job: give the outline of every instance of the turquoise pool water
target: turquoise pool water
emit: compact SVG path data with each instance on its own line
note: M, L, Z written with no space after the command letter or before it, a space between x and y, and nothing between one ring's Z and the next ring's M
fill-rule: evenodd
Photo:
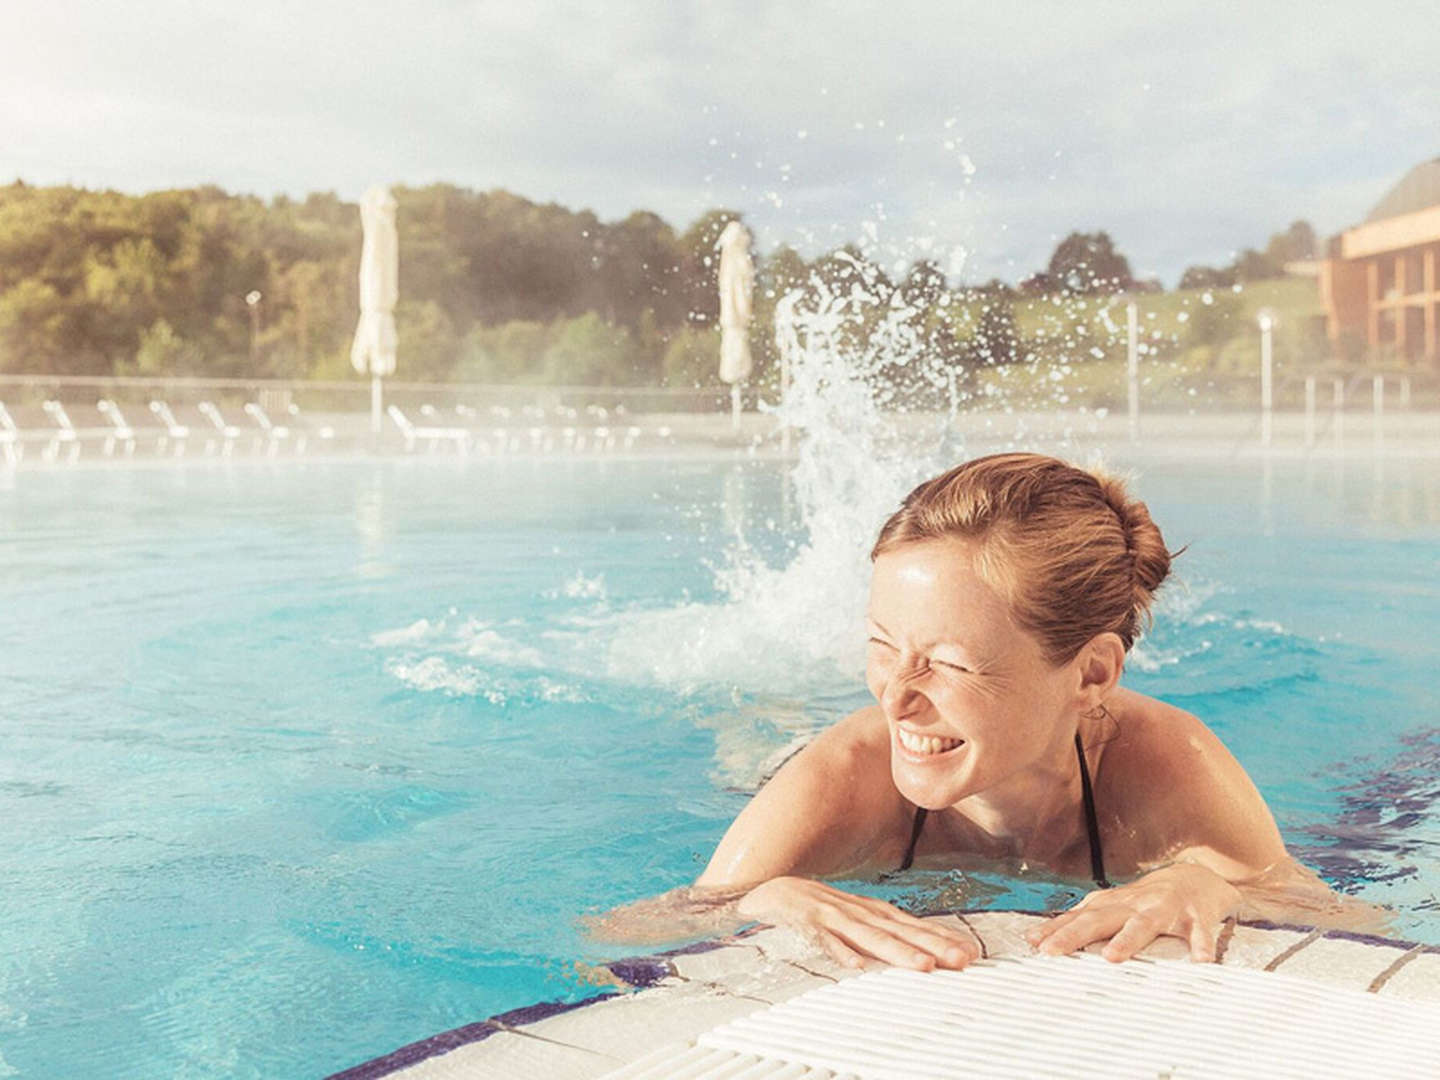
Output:
M765 766L797 740L863 701L847 622L814 612L852 613L864 578L803 559L806 525L780 465L658 461L85 468L8 475L0 493L0 1077L316 1077L505 1008L595 992L575 964L624 952L583 940L576 916L691 880ZM1190 544L1155 626L1131 664L1130 684L1192 709L1218 729L1265 792L1293 846L1341 887L1398 908L1398 933L1440 944L1440 712L1434 687L1440 640L1440 469L1366 460L1145 467L1137 484L1173 545ZM980 893L995 905L1058 902L1054 885L987 881ZM954 894L955 880L932 873L899 886L914 900Z

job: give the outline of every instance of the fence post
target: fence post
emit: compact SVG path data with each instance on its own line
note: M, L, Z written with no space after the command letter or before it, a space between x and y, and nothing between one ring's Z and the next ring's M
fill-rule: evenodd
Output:
M1372 394L1373 400L1374 426L1373 439L1378 446L1383 440L1384 386L1384 374L1375 374L1372 378Z
M1343 443L1345 380L1341 377L1334 377L1332 385L1333 416L1332 425L1335 440L1337 444Z
M1138 365L1138 310L1134 300L1127 303L1127 392L1130 441L1137 442L1139 437L1139 388Z
M1315 445L1317 383L1316 376L1308 375L1305 379L1305 444L1308 450Z

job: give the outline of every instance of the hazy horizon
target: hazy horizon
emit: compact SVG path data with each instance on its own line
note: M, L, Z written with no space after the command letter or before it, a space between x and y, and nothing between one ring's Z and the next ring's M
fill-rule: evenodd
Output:
M1108 230L1138 276L1173 283L1187 264L1221 264L1303 217L1325 235L1357 222L1410 167L1440 152L1440 66L1434 63L1433 11L1413 2L1357 6L1274 3L1257 13L1237 4L1040 5L1001 14L974 5L893 3L878 14L862 5L792 5L745 16L744 5L720 2L692 12L632 1L596 14L553 5L519 10L493 3L428 3L408 9L322 3L298 11L272 3L204 10L167 0L136 11L101 5L17 4L0 47L0 179L139 192L207 184L268 199L330 190L351 201L374 182L498 189L615 219L650 209L680 228L712 206L741 210L765 250L785 242L810 255L852 239L870 247L879 262L930 256L961 280L1018 279L1043 266L1056 242L1071 230Z

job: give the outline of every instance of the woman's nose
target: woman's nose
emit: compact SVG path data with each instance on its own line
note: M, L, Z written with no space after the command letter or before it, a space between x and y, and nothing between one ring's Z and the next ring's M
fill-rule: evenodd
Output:
M885 684L880 703L884 711L890 716L902 716L915 709L918 699L923 697L915 685L915 679L924 668L916 664L895 665L891 671Z

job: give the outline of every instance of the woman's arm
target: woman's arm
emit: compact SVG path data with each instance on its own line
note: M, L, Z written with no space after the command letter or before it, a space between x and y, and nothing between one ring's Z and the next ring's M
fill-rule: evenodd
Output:
M904 814L904 803L889 778L888 738L877 730L878 709L861 709L820 734L789 761L752 798L726 832L695 885L703 887L754 886L782 875L838 876L865 870L894 831L898 815Z
M905 827L907 806L889 779L888 736L875 708L856 712L823 734L787 763L754 798L731 825L696 884L622 907L589 923L592 933L607 939L650 943L731 930L743 922L759 921L794 928L812 939L837 961L857 967L869 957L924 970L937 966L960 967L979 954L972 940L954 931L935 927L883 901L848 894L811 878L863 872L883 853L889 838Z

